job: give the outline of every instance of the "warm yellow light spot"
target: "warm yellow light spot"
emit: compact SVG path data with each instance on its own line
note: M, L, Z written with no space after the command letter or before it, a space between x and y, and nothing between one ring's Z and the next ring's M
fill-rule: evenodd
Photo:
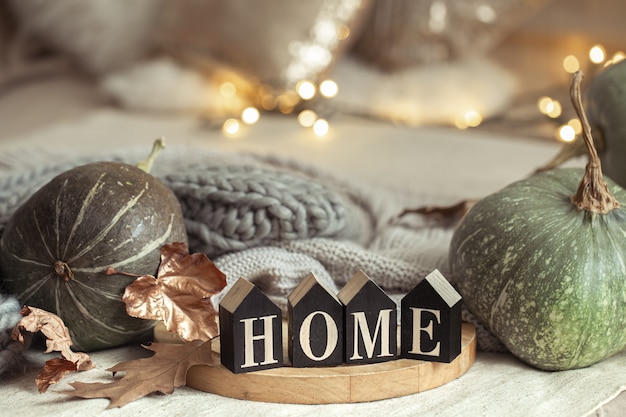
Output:
M582 125L581 121L577 118L575 118L568 121L567 125L573 128L575 133L576 134L580 134L582 131Z
M575 56L571 55L569 55L563 59L563 67L566 72L570 73L574 73L580 69L580 65L578 60Z
M473 110L468 110L464 115L465 123L466 123L468 127L475 127L479 126L482 122L482 116L477 111Z
M454 125L459 129L467 129L468 127L463 116L456 116L454 120Z
M337 39L341 41L347 39L350 35L350 29L348 26L344 25L339 25L336 29L336 35Z
M329 125L328 121L325 120L320 118L315 121L313 125L313 132L314 132L316 136L321 137L325 136L328 134L329 130Z
M537 105L540 111L548 116L552 118L556 118L560 116L562 112L562 107L559 101L558 101L546 96L543 96L538 100Z
M297 83L296 88L297 93L303 100L307 100L311 99L315 96L316 92L316 87L314 83L310 81L306 80L302 80Z
M319 87L320 93L323 97L330 98L335 97L338 93L338 86L336 82L332 80L325 80L320 83Z
M482 117L479 112L473 110L469 110L464 113L457 116L454 120L455 126L459 129L465 129L471 127L475 127L479 126L482 121Z
M234 135L239 132L240 128L240 124L239 121L233 118L230 118L225 121L222 127L222 129L223 133L230 136Z
M569 142L573 141L576 137L576 133L574 128L572 126L568 125L562 125L558 130L558 139L564 142Z
M278 110L283 114L288 115L294 112L294 107L288 103L286 102L279 101L278 104Z
M261 102L260 103L262 108L269 111L275 109L277 105L277 101L275 97L274 96L270 94L266 94L261 98Z
M547 106L547 110L546 115L551 118L557 118L561 115L562 111L562 107L559 101L555 100L551 100L553 101Z
M590 61L596 64L599 64L603 62L606 58L606 53L604 47L601 45L595 45L590 49L589 54Z
M306 127L312 127L316 121L318 116L317 115L314 111L306 109L308 110L306 110L301 111L298 115L298 121L301 126Z
M277 106L279 111L284 114L288 114L292 113L294 108L298 101L293 99L289 94L285 93L278 96L277 101Z
M220 85L220 89L219 90L222 97L227 98L234 98L237 93L237 89L236 87L233 83L229 82L225 82Z
M279 111L284 114L291 114L293 111L296 105L298 105L300 98L294 91L289 90L285 92L277 97L277 106Z
M260 116L260 113L258 109L254 107L247 107L247 108L243 110L241 117L242 121L246 124L250 125L255 123L259 120Z
M537 106L541 113L546 114L547 114L552 105L553 99L549 97L545 96L543 96L539 98L537 102Z
M622 61L626 58L626 54L622 51L618 51L613 55L611 59L609 59L604 63L603 67L607 67L611 65L616 64Z

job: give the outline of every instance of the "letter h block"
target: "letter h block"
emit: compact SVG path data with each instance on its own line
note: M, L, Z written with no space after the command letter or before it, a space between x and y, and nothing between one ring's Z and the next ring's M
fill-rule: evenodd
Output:
M283 367L282 328L282 316L280 308L276 305L254 285L241 277L220 302L219 309L220 341L221 364L235 374L279 367Z
M333 366L342 364L344 355L343 306L336 296L321 284L317 280L313 273L310 273L294 290L288 297L288 354L293 367L312 367Z
M350 280L339 293L338 297L344 306L345 355L344 360L346 364L358 364L384 362L397 359L397 307L395 302L363 272L359 270Z
M434 270L427 276L410 292L401 300L401 357L411 359L450 363L461 353L461 335L462 331L461 314L461 296L438 270Z

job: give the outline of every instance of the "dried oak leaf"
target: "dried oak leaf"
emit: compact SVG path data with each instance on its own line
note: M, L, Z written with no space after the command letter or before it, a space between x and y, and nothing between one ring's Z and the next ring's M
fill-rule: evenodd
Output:
M35 307L25 306L21 311L22 317L13 329L12 338L21 343L25 342L24 332L33 333L41 332L46 338L46 353L58 350L63 358L55 358L47 361L43 369L35 379L40 393L46 392L50 385L57 383L62 377L71 372L89 370L95 367L88 355L82 352L75 352L71 350L72 342L69 332L62 319L57 315Z
M107 408L120 407L128 403L153 393L171 394L175 388L185 385L187 370L194 365L209 365L213 363L211 341L204 342L198 340L182 344L168 344L154 343L146 348L156 353L150 357L122 362L107 370L114 373L121 372L125 373L122 378L109 383L90 383L76 382L69 384L76 390L64 392L70 395L83 398L109 398L110 402Z
M198 340L207 341L219 334L216 319L217 314L210 297L219 293L226 285L226 277L204 253L189 254L185 243L174 243L161 247L161 259L156 278L150 275L141 276L126 288L123 299L126 304L126 311L130 316L163 321L168 331L177 333L184 341Z

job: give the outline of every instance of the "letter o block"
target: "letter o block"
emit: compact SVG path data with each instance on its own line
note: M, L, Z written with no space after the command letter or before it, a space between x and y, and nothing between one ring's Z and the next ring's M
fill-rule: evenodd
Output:
M323 367L339 365L343 362L343 307L337 298L318 282L313 274L309 274L293 292L288 299L288 354L293 367Z

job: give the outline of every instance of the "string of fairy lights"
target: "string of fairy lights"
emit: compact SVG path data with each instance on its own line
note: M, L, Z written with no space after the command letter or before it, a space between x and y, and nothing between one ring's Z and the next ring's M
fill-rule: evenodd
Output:
M554 135L556 139L562 142L570 142L575 140L582 130L581 124L579 118L574 118L564 121L562 120L563 108L560 101L550 96L541 96L537 101L537 106L541 114L546 116L551 119L561 122L555 130ZM590 66L592 74L598 70L626 59L626 54L621 51L615 52L610 57L603 45L598 44L591 47L588 51L588 56L582 61L576 56L571 54L564 57L562 63L563 70L567 73L572 74L581 69L583 65Z
M238 117L231 117L225 120L222 125L222 132L227 136L231 137L237 135L243 127L253 125L259 121L261 116L261 111L278 111L283 114L297 114L297 121L302 127L311 128L314 134L319 137L327 136L330 128L328 120L312 107L307 106L317 99L326 100L334 98L339 92L337 83L329 78L318 83L308 80L302 80L297 82L294 90L287 90L276 96L268 87L266 92L252 99L253 104L245 107ZM231 82L227 81L220 85L220 93L223 98L233 98L237 93L236 85Z
M360 11L363 5L361 0L324 0L321 4L308 36L304 39L295 39L288 44L290 60L282 75L285 83L285 89L278 89L266 84L259 85L239 79L239 83L227 80L221 83L219 90L222 99L235 103L230 109L241 109L240 113L225 120L221 127L225 136L234 137L246 126L252 125L258 122L263 112L278 112L291 115L296 114L298 123L305 128L310 128L317 137L324 137L329 133L330 125L322 110L329 104L324 102L335 97L338 93L338 84L332 79L318 79L329 67L333 59L333 53L351 34L349 24Z
M361 0L344 0L338 1L326 0L311 31L309 39L293 41L289 48L292 59L284 74L286 88L278 89L267 84L256 84L252 81L238 77L223 79L219 85L219 94L229 115L219 123L223 134L228 137L237 137L243 129L257 123L264 112L277 112L287 115L295 115L299 125L312 131L315 136L322 138L328 135L330 130L329 115L333 113L330 101L338 95L339 89L338 83L329 78L318 81L319 74L323 74L332 60L332 52L350 36L350 29L347 23L361 7ZM553 132L556 139L563 142L572 142L581 132L582 128L578 118L569 118L564 114L561 102L554 97L543 95L537 99L537 107L541 115L548 118L557 126ZM604 46L597 44L590 48L584 60L572 54L565 56L562 61L562 68L566 73L573 74L583 66L586 74L592 75L603 68L626 58L626 54L620 50L609 56ZM483 123L483 115L475 109L467 109L451 119L449 124L459 129L475 128ZM211 124L215 127L215 119Z

